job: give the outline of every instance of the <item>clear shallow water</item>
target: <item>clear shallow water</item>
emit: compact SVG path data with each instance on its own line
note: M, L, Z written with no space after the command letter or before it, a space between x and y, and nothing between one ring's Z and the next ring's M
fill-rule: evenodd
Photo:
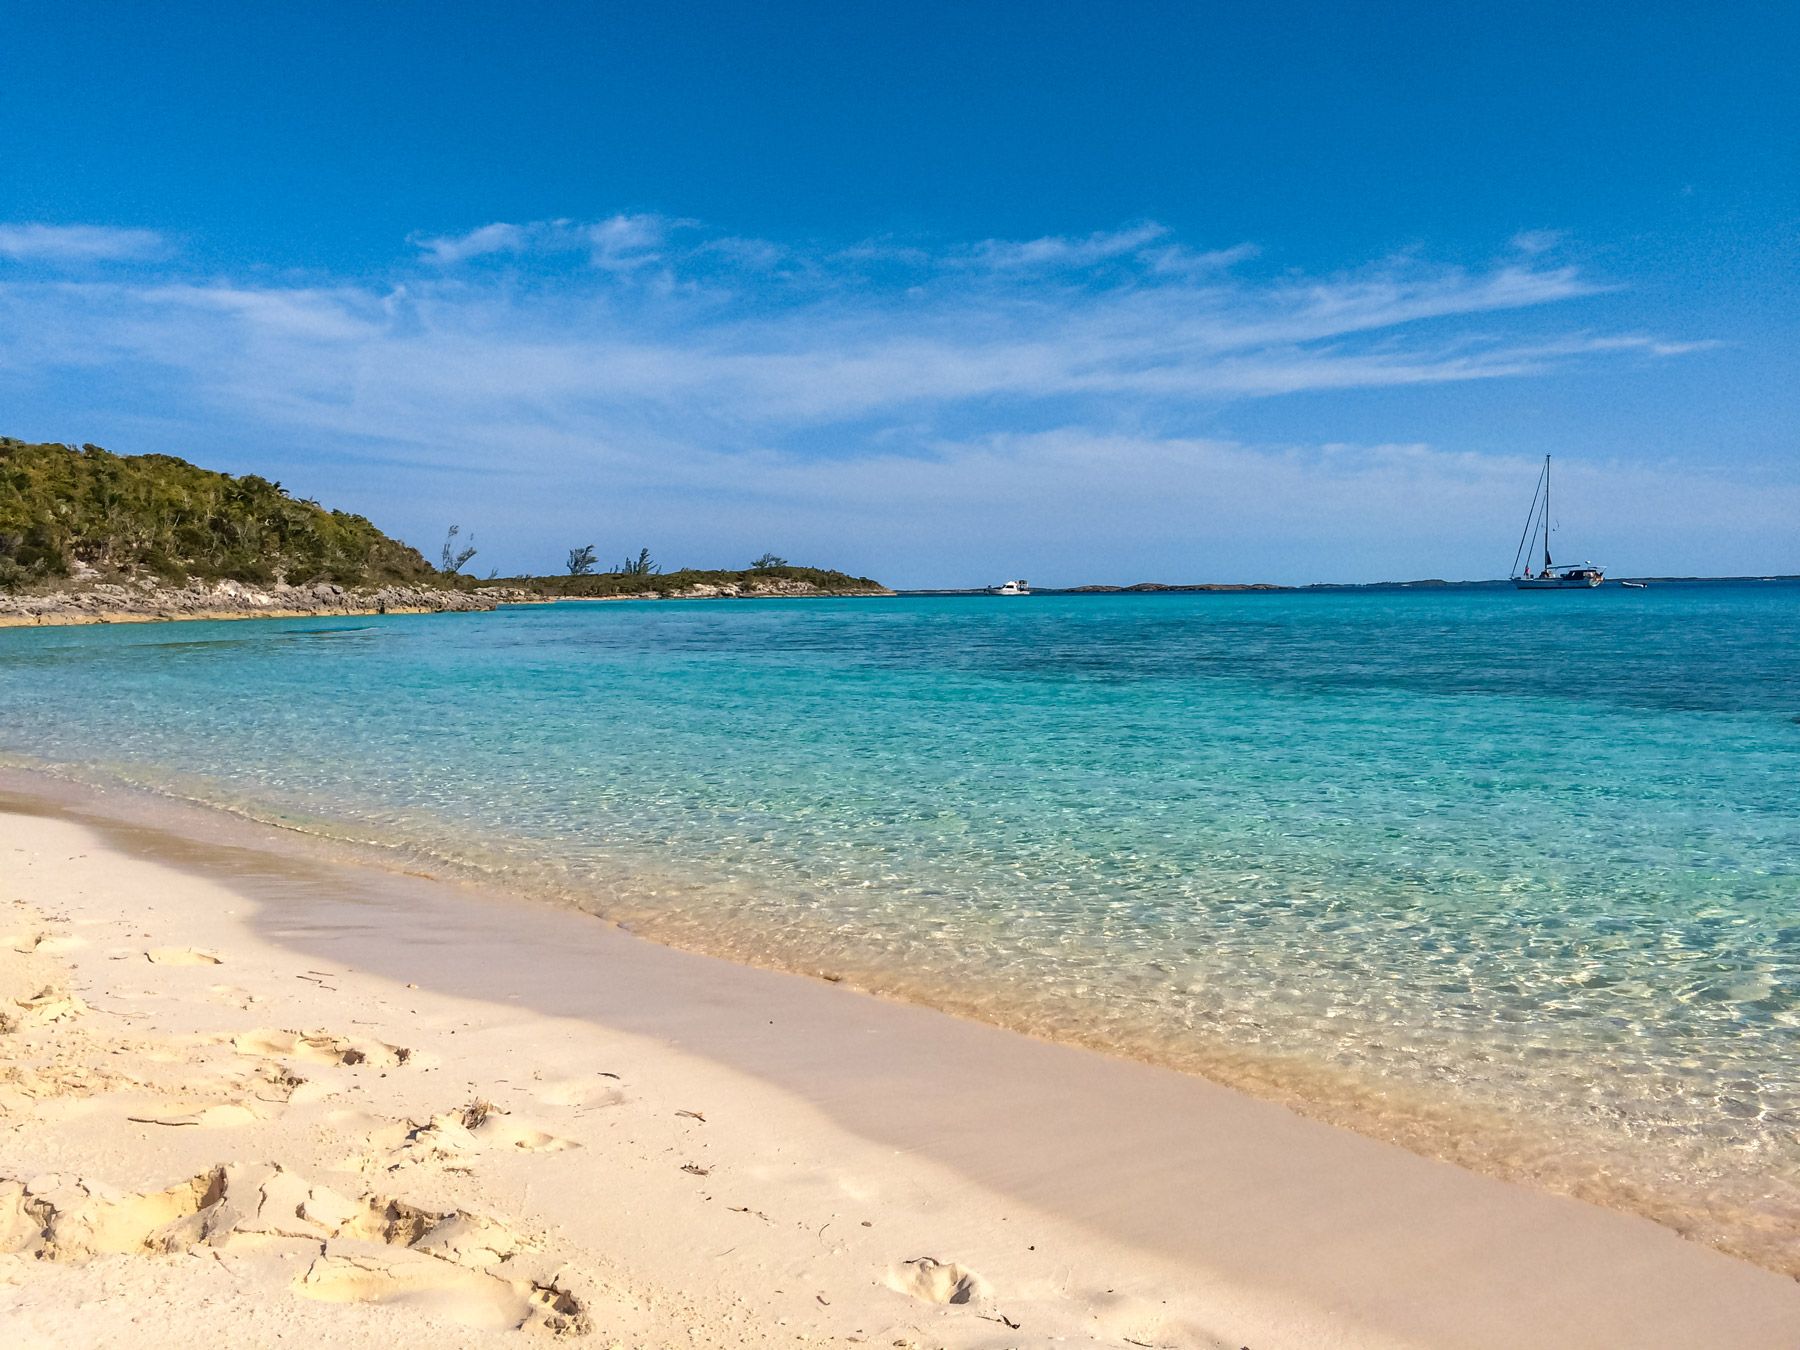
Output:
M656 936L747 959L832 974L1041 1033L1195 1068L1415 1147L1643 1211L1788 1270L1800 1259L1800 587L1774 584L1543 595L1491 592L559 605L485 615L0 631L0 752L172 791L481 872L630 921Z

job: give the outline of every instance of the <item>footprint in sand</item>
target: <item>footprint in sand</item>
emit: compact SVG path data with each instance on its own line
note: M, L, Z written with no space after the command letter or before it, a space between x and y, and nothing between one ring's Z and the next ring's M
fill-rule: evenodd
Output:
M889 1268L886 1278L888 1287L922 1301L937 1304L963 1305L987 1299L992 1291L978 1274L957 1264L938 1261L930 1257L919 1257Z
M581 1301L563 1287L547 1263L540 1260L535 1275L530 1245L501 1222L464 1211L429 1211L398 1200L366 1196L361 1212L339 1227L295 1286L302 1295L326 1301L423 1304L466 1325L488 1328L541 1328L556 1334L584 1335L591 1327Z
M191 1247L204 1224L199 1215L218 1206L225 1188L225 1169L219 1167L162 1191L124 1194L82 1179L53 1174L24 1182L0 1180L0 1249L29 1253L43 1260L70 1262L108 1254L173 1252Z
M573 1141L562 1138L540 1128L528 1120L517 1117L485 1101L478 1100L452 1115L482 1147L534 1152L554 1152L580 1147Z
M580 1336L590 1331L590 1321L579 1299L555 1283L532 1280L508 1280L447 1261L408 1247L372 1247L362 1244L330 1242L294 1285L298 1294L326 1302L403 1303L424 1308L467 1326L487 1330L540 1328L558 1336Z
M315 1081L293 1072L278 1061L265 1061L257 1065L247 1079L238 1079L238 1085L248 1090L250 1098L269 1107L298 1106L323 1099L333 1092L328 1084Z
M552 1134L485 1101L479 1100L461 1108L434 1116L427 1123L401 1122L371 1135L370 1143L391 1150L390 1170L405 1165L448 1161L488 1149L528 1152L552 1152L581 1147L578 1143Z
M373 1039L354 1039L325 1032L301 1032L272 1029L259 1029L236 1035L230 1039L238 1053L257 1057L292 1059L315 1064L384 1068L406 1064L413 1059L411 1050Z
M88 1010L88 1005L79 997L53 987L45 987L29 998L13 1000L10 1007L0 1008L0 1033L16 1031L23 1027L59 1022L75 1018Z
M188 966L201 965L222 965L222 958L215 953L188 947L161 947L148 950L143 954L151 964Z
M201 1248L229 1249L235 1240L301 1239L320 1251L294 1285L299 1294L324 1301L421 1304L471 1326L494 1329L533 1327L561 1335L580 1335L591 1329L584 1305L562 1282L551 1259L497 1220L459 1210L435 1211L373 1194L356 1200L306 1181L274 1164L219 1166L159 1192L119 1193L82 1178L52 1175L24 1182L0 1178L0 1250L62 1263L115 1254L174 1254Z
M405 1301L465 1325L486 1330L517 1329L529 1319L531 1307L515 1288L482 1272L470 1270L405 1248L367 1250L330 1242L296 1283L295 1290L307 1298L334 1303L384 1303Z

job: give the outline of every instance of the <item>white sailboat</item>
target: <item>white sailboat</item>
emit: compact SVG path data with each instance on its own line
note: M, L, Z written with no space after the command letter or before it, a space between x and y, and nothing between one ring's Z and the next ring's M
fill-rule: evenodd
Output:
M1553 563L1550 550L1550 455L1546 456L1514 562L1511 579L1516 589L1538 589L1596 588L1604 581L1604 569L1590 562L1559 565ZM1534 573L1529 554L1536 546L1540 513L1542 524L1543 565Z

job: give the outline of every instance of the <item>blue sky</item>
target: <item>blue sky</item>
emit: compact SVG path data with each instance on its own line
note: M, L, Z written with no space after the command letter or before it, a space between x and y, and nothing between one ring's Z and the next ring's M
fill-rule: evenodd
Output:
M647 546L669 564L735 565L766 549L911 585L1145 580L1349 580L1497 575L1509 563L1541 453L1559 455L1559 549L1628 572L1800 572L1800 13L1793 6L1001 4L38 6L0 4L0 433L182 454L363 512L432 553L451 520L476 536L479 570L552 570L569 546L594 541L607 559Z

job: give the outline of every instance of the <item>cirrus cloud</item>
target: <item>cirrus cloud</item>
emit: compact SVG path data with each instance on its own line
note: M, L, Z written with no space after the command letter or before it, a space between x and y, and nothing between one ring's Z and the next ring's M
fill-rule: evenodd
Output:
M1013 488L1018 502L1039 501L1042 520L1074 519L1128 477L1144 519L1132 526L1122 497L1109 529L1141 539L1170 538L1175 491L1151 488L1157 474L1200 473L1308 496L1353 481L1378 494L1414 461L1389 450L1354 473L1341 466L1360 455L1241 444L1214 431L1230 408L1300 395L1446 388L1681 359L1709 344L1703 337L1594 326L1582 302L1613 289L1607 281L1513 248L1479 267L1402 255L1319 276L1266 266L1255 246L1192 244L1153 222L1075 236L1003 240L764 241L658 215L620 214L593 221L502 222L410 240L417 251L374 277L314 277L303 283L189 274L170 264L141 275L0 278L0 388L16 406L79 407L89 420L159 428L157 448L184 448L227 434L333 469L392 509L468 517L451 499L473 477L514 486L481 493L490 538L548 528L555 513L597 509L581 484L604 480L608 508L673 529L709 500L708 537L726 537L746 512L787 519L838 509L840 523L890 504L902 536L932 516L932 494L977 491L991 515L1009 464L1060 483ZM1420 450L1436 478L1391 528L1462 494L1456 458ZM1006 547L1024 563L1031 537L1023 521ZM1510 460L1483 468L1483 484L1518 471ZM1324 404L1318 441L1338 440ZM266 466L290 482L299 476L279 460Z
M521 224L495 222L455 235L429 236L415 234L410 240L430 262L449 267L492 255L545 255L585 253L592 266L605 270L628 270L657 262L671 230L683 224L654 214L621 214L586 223L562 219Z
M63 264L137 260L154 257L164 251L165 241L159 233L144 229L128 229L88 225L55 225L39 223L0 223L0 257L17 262L36 262Z

